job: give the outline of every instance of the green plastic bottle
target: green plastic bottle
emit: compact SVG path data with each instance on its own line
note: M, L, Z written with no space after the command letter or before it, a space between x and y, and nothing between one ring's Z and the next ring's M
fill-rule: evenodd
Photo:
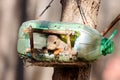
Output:
M27 33L23 32L31 26L33 29L42 30L46 30L63 31L73 31L75 34L75 36L71 36L70 39L72 44L75 44L71 46L73 47L73 48L77 53L77 59L81 59L87 61L92 61L98 59L100 56L109 54L113 52L114 48L114 44L112 40L112 39L115 35L117 33L116 29L108 39L101 36L99 32L97 30L83 24L73 23L56 22L42 21L34 20L30 20L32 21L27 21L22 24L19 30L18 39L17 49L19 54L21 55L25 55L31 57L33 56L29 55L26 55L26 50L30 48L30 38L29 33ZM46 44L47 35L50 35L48 34L41 34L35 33L33 34L34 42L34 47L40 49L48 44ZM61 35L61 40L66 41L66 38L64 38L64 35ZM37 60L44 58L44 53L42 58L41 55L37 57ZM48 57L51 59L51 55L50 56L46 56L48 61ZM62 56L63 61L65 61L67 60L63 57ZM68 61L69 63L69 58ZM53 56L52 57L53 59Z

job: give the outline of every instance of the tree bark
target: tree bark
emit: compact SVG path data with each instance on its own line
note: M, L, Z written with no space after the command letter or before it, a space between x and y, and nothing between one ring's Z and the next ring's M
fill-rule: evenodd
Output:
M96 28L97 26L97 19L98 13L100 2L100 0L61 0L62 8L62 10L61 21L66 22L72 22L81 23L91 27ZM85 63L87 64L79 67L61 67L63 68L55 67L54 69L53 80L89 80L90 78L91 64Z
M100 4L100 0L61 0L62 8L62 10L61 21L68 22L73 22L82 23L94 28L97 26L97 20L98 12Z
M89 80L90 76L91 66L91 64L86 64L85 66L79 67L61 67L63 68L58 67L54 68L53 80Z

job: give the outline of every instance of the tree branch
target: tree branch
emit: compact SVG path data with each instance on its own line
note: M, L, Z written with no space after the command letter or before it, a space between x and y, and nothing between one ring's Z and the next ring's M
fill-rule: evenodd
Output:
M106 29L105 28L103 32L101 32L102 37L103 36L105 36L114 26L120 19L120 13L110 24Z
M79 0L75 1L77 2L77 5L82 19L84 24L88 23L85 15L82 7L80 4L81 4L81 1Z
M51 0L50 2L42 12L36 19L38 19L46 12L44 11L48 11L47 10L51 5L54 0Z

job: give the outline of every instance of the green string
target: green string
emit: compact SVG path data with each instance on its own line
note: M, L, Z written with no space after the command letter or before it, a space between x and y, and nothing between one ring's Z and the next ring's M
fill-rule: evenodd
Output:
M113 38L117 33L119 31L115 30L114 31L108 39L107 38L103 38L101 43L101 47L102 55L104 55L111 54L114 50L114 42L112 40Z

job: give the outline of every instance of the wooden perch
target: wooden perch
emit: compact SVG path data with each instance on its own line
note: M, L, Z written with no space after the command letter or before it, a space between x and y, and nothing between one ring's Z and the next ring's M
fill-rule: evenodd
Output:
M35 66L39 66L50 67L59 67L57 66L62 67L79 67L87 64L84 62L66 62L68 63L64 62L59 63L61 62L41 62L31 61L31 63L30 61L31 65Z
M64 35L68 34L71 35L75 35L75 31L69 30L64 30L66 31L60 30L46 30L34 29L33 27L33 32L40 33L41 33L45 34L43 33L48 34L66 34Z
M33 41L34 43L33 36L33 30L31 25L29 28L30 32L29 30L30 40L30 42L31 54L33 53L34 45Z

